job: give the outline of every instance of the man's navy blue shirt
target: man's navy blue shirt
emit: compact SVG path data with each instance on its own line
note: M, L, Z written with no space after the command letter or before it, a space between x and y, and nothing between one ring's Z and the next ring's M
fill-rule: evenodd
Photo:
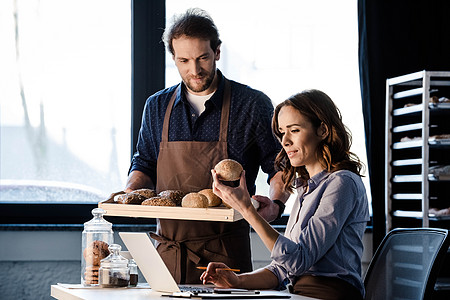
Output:
M228 157L241 163L246 171L247 186L251 194L255 194L255 182L260 166L264 172L268 174L270 179L276 172L274 168L274 159L280 150L281 146L272 133L271 124L273 113L273 106L269 98L263 93L247 86L230 80L231 88L231 100L228 130ZM176 97L170 118L169 129L169 141L218 141L224 88L224 76L218 71L220 82L217 90L211 98L205 102L205 111L198 116L187 100L185 94L185 87L183 83ZM156 187L156 167L165 113L170 99L178 85L176 85L158 92L148 98L145 104L136 152L132 160L130 171L139 170L150 176Z

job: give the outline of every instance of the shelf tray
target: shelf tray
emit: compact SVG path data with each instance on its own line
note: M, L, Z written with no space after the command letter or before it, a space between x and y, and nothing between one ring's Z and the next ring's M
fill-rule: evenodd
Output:
M408 159L396 160L392 161L392 165L395 166L407 166L416 165L420 165L424 162L423 161L420 157L419 159Z
M422 140L410 140L412 141L398 142L394 143L392 146L393 149L404 149L411 148L422 147L423 143ZM450 144L450 139L429 139L427 143L431 146L449 146Z
M398 116L420 112L421 112L423 107L422 104L418 104L407 107L403 107L395 109L392 111L393 116ZM431 110L436 109L450 109L450 103L429 103L428 106Z
M450 109L450 103L430 103L429 106L430 108L435 109L433 108L440 109Z
M422 105L418 104L419 105L415 105L407 107L398 108L393 111L393 116L398 116L402 115L415 113L423 111L422 110Z
M422 198L422 194L418 193L397 193L399 194L394 194L392 195L393 199L398 200L421 200Z
M439 175L429 174L428 177L430 181L450 181L450 175Z
M398 210L393 212L393 216L398 217L413 218L420 219L423 217L423 213L420 211L404 211ZM445 215L437 216L434 214L429 214L428 216L430 220L434 221L445 220L450 220L450 215Z
M437 140L431 139L430 141L429 139L429 144L432 145L450 145L450 139L443 139Z
M98 206L106 211L105 215L110 216L130 217L139 218L149 218L172 219L188 220L234 222L243 218L239 212L233 209L230 209L224 206L205 208L170 207L126 204L117 204L111 199L100 202Z
M422 176L420 175L395 175L393 178L393 182L400 183L400 182L403 183L420 182L422 181Z
M404 183L421 182L422 180L422 175L418 174L420 175L396 175L392 178L393 182L398 183ZM450 181L450 175L438 175L428 174L428 177L429 181Z

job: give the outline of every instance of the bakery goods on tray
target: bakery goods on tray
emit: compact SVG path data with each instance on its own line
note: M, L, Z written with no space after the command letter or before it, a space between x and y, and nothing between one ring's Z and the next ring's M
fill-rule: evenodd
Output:
M148 199L146 197L134 192L130 192L132 193L128 193L117 195L114 199L117 203L124 204L141 204L144 200Z
M218 206L222 204L222 199L215 194L214 194L212 189L205 189L198 192L201 194L207 197L208 201L208 205L209 207L213 207Z
M165 197L158 196L154 197L147 199L141 203L141 205L158 206L173 206L171 207L177 206L176 203L169 198Z
M123 191L119 191L119 192L112 193L109 197L107 201L109 202L112 201L117 202L117 197L120 195L125 194L127 193Z
M219 179L225 181L234 181L239 180L243 169L242 165L238 162L234 160L230 159L225 159L221 161L213 168L216 172Z
M185 193L179 190L166 190L159 193L158 196L163 197L169 198L171 200L177 205L180 205L182 200L185 195Z
M147 199L157 196L157 194L154 190L150 189L148 189L142 188L144 189L139 189L132 191L132 193L136 193L140 195L145 197Z
M199 193L195 193L193 192L188 194L183 197L181 205L182 207L199 208L206 208L209 206L208 199L205 195Z
M161 191L158 195L153 189L143 189L134 190L128 194L122 191L112 194L109 201L113 198L115 203L120 204L133 204L149 206L160 206L175 207L177 206L195 208L201 208L216 207L223 204L229 208L231 208L223 202L221 198L214 194L213 189L204 189L198 192L192 192L187 194L180 190L167 190ZM239 185L240 174L242 173L242 166L237 162L230 159L226 159L219 163L217 169L224 179L237 179ZM234 183L232 181L222 181L226 184Z

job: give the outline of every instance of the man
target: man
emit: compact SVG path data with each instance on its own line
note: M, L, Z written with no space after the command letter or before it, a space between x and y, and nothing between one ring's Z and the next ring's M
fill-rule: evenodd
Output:
M231 158L241 163L246 171L247 185L252 196L255 192L255 180L260 166L270 179L270 199L262 196L255 197L261 202L260 214L271 222L281 213L288 196L284 191L280 173L276 173L273 162L280 148L271 131L271 120L273 109L270 99L261 92L225 78L215 65L220 58L221 43L217 29L213 21L205 11L198 9L191 9L174 20L173 25L166 29L163 39L174 60L182 80L181 84L165 89L149 97L145 106L136 152L133 157L125 192L141 188L156 188L157 192L165 190L179 190L190 192L212 187L211 169L222 159ZM178 283L200 283L201 272L196 266L206 266L209 261L220 261L243 271L252 271L250 250L249 225L243 220L232 223L159 219L157 234L151 234L158 242L158 251Z

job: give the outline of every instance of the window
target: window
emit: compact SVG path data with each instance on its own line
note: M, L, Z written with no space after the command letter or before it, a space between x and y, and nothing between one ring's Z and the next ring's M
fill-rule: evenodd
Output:
M247 84L266 93L276 105L288 97L305 89L313 88L323 90L333 99L341 111L344 122L352 132L353 140L352 150L367 166L359 81L358 60L357 3L353 1L338 1L328 0L314 1L300 0L262 2L257 0L240 1L234 0L227 1L193 0L188 2L180 0L167 0L166 14L168 22L174 14L180 13L191 7L198 7L207 11L215 21L222 39L221 56L218 66L228 78ZM171 56L166 55L166 87L179 83L180 78ZM262 172L257 181L257 194L268 195L268 187L266 183L266 176ZM368 174L367 169L363 178L370 198ZM289 206L285 212L291 212Z
M131 68L131 1L114 0L78 1L38 0L22 1L0 1L0 96L1 102L0 119L1 141L0 164L0 203L88 203L95 204L113 192L124 188L131 155L130 151L131 114L130 110Z
M54 211L55 203L66 203L74 210L73 215L84 213L91 214L80 203L94 207L100 198L124 187L130 160L132 113L137 124L136 116L148 96L163 87L163 72L160 37L163 25L155 25L152 20L163 18L164 1L132 1L140 15L134 25L141 30L135 51L143 49L143 54L134 55L135 66L146 66L134 79L134 99L135 111L131 113L131 0L62 1L54 0L0 1L0 194L1 218L8 213L3 207L17 204L17 215L29 217L37 214L27 204L39 203L41 211L60 216L60 222L68 221L58 211ZM170 17L191 7L201 7L210 13L218 26L223 43L221 59L218 66L228 78L247 84L266 93L275 105L292 94L308 88L322 89L330 95L340 108L345 122L353 133L353 150L365 162L365 149L357 63L357 4L352 2L290 0L271 4L259 1L214 1L208 0L194 1L166 0L166 16ZM170 55L166 55L166 87L178 83L180 79ZM267 194L266 177L262 173L258 180L258 194ZM44 197L40 192L48 188L53 191ZM133 138L137 133L138 125L133 124ZM150 35L154 44L145 44ZM152 66L154 72L143 72ZM28 210L25 214L21 211L24 207ZM368 183L367 172L364 181Z

